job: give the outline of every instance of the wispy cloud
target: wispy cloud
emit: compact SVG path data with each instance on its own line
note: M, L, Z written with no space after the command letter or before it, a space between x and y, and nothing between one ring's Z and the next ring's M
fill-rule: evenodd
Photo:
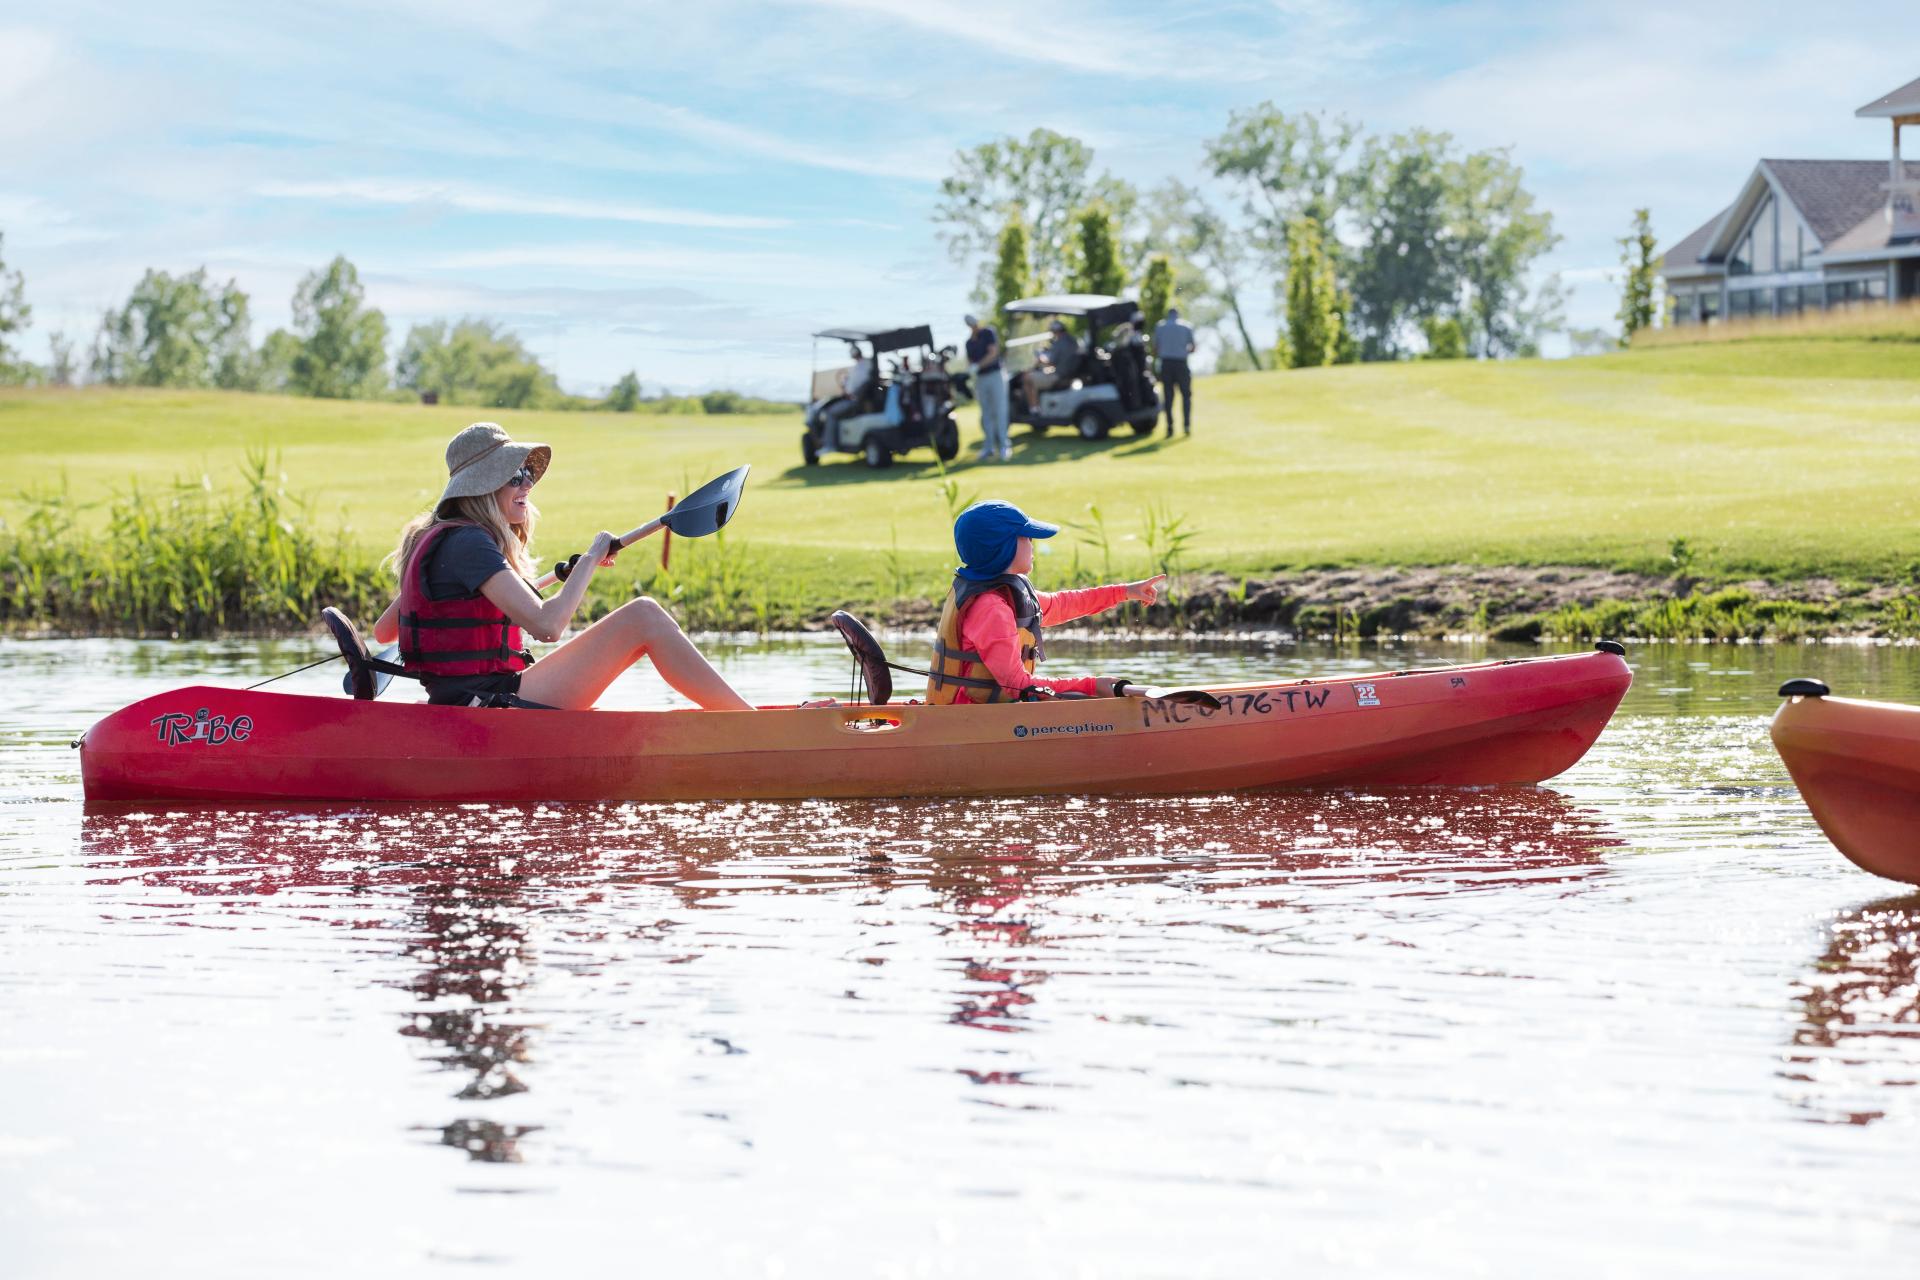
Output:
M862 175L931 182L944 174L944 154L936 150L929 155L925 148L876 147L849 141L834 145L809 142L720 119L685 106L626 95L615 105L622 117L640 128L669 133L739 153L770 159L780 163Z
M255 186L254 193L265 198L447 208L476 213L638 223L667 226L733 229L767 229L791 226L790 219L670 208L635 203L581 200L500 192L453 184L384 179L351 179L315 181L272 181Z

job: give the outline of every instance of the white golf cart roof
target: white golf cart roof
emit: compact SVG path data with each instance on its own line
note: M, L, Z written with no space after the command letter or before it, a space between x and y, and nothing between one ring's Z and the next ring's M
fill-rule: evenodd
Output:
M1061 294L1040 296L1011 302L1004 309L1009 314L1028 314L1085 317L1095 324L1108 324L1128 319L1138 308L1134 301L1109 295L1077 294Z

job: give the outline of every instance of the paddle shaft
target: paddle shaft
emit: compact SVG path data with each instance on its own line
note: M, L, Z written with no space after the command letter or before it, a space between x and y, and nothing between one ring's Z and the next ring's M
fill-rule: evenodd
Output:
M614 544L616 550L622 549L649 536L665 527L665 516L654 519L618 537ZM550 571L535 583L535 590L543 590L561 580L557 571Z
M1118 696L1161 699L1192 704L1219 706L1218 699L1204 690L1192 689L1165 689L1143 686L1127 680ZM926 670L909 667L884 659L887 668L904 673L931 677L932 673Z

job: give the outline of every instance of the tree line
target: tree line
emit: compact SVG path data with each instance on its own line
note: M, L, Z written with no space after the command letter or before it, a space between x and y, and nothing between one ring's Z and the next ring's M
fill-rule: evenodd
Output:
M1367 135L1355 122L1323 113L1289 114L1270 102L1232 113L1223 132L1204 143L1202 169L1216 196L1172 176L1146 192L1095 167L1093 150L1081 140L1042 128L958 152L932 217L957 262L977 266L976 302L996 312L1015 297L1057 291L1119 294L1134 285L1150 325L1176 300L1190 321L1222 335L1221 369L1316 365L1357 360L1537 354L1541 336L1562 324L1564 293L1556 276L1530 287L1532 266L1559 242L1550 214L1538 206L1506 149L1465 151L1447 134L1418 129L1385 137ZM1247 313L1261 290L1270 290L1282 323L1272 339L1255 337Z
M412 326L388 369L389 323L378 309L369 307L355 266L342 255L302 278L292 300L292 328L272 330L257 347L251 344L250 298L232 279L221 285L201 269L178 275L148 269L122 306L106 310L83 358L66 333L49 334L49 360L42 366L23 360L11 341L32 319L21 273L0 263L0 385L99 385L223 389L327 398L413 400L513 409L592 409L625 412L716 414L784 411L793 406L720 389L695 396L645 395L636 372L625 373L603 398L568 395L519 337L498 322L486 318L441 319Z

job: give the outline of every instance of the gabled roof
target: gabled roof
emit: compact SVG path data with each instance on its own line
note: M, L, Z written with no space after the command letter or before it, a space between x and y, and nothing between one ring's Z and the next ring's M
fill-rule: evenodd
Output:
M1910 115L1920 115L1920 77L1855 111L1856 117L1881 118Z
M1889 164L1885 161L1767 159L1762 161L1773 173L1783 193L1792 201L1824 247L1857 226L1871 212L1886 207ZM1909 178L1920 177L1920 164L1908 161L1905 166Z
M1666 251L1659 262L1659 270L1666 274L1689 274L1712 269L1700 260L1714 232L1728 212L1724 209Z

